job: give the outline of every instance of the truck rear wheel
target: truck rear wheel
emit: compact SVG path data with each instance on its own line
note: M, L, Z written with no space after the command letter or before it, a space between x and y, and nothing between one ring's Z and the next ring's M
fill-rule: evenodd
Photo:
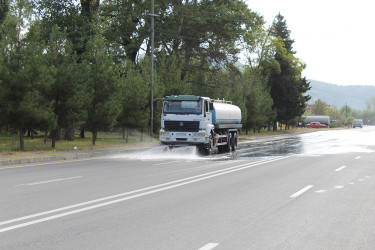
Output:
M233 135L231 147L233 152L236 151L238 142L238 138L237 133L234 133Z
M230 152L231 148L232 140L231 134L229 133L228 132L227 143L228 144L218 146L218 149L219 153L226 153Z

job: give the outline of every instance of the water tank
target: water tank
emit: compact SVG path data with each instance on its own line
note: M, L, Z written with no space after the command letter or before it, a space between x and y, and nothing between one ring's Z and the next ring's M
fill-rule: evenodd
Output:
M223 102L214 102L213 105L214 108L212 112L213 124L213 125L230 124L240 124L241 122L241 111L239 107L234 105Z

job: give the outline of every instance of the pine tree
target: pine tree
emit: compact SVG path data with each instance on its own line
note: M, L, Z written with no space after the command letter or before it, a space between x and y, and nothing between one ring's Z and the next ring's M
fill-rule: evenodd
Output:
M276 121L287 123L292 120L297 116L301 116L303 114L306 103L311 97L303 95L310 89L309 82L301 76L302 70L306 67L298 58L294 57L292 47L293 41L290 37L290 32L287 27L283 17L279 14L276 18L276 20L273 25L273 34L279 42L275 42L276 48L275 59L279 65L279 69L271 71L268 83L271 95L274 103L274 107L277 113L276 119L274 122L276 125ZM274 124L274 130L277 128Z
M62 139L74 140L74 125L77 125L78 121L84 120L86 114L84 108L87 101L87 97L85 85L85 73L83 65L77 63L77 58L73 52L72 44L67 38L65 32L60 32L56 25L52 30L51 35L45 50L44 56L44 60L42 68L43 71L41 75L43 81L50 86L47 95L53 106L53 109L58 121L57 126L53 128L51 132L52 142L52 147L55 148L55 141L60 130L63 130L72 133L66 133Z
M84 60L83 64L87 67L88 72L87 85L87 89L90 102L87 107L87 118L83 127L93 133L93 145L95 145L98 131L104 131L109 129L114 125L122 107L121 103L122 89L120 77L120 72L117 66L113 62L112 58L107 49L103 40L99 38L88 43L87 51L84 55Z
M28 130L33 130L37 129L45 131L56 125L56 119L52 107L45 94L50 86L41 80L41 72L44 47L40 41L39 28L38 23L33 23L30 18L30 2L26 1L15 1L14 5L11 6L12 8L4 23L4 35L1 44L0 76L2 88L0 100L1 102L0 115L4 123L15 131L18 131L20 140L20 150L24 150L24 133ZM25 29L25 24L29 24L27 34L22 34L21 30Z

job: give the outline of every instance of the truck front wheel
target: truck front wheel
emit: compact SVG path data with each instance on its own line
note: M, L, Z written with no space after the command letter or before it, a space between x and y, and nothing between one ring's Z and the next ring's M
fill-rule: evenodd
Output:
M209 140L210 141L206 144L202 144L198 146L197 147L199 154L204 155L210 155L212 153L213 143L212 135L210 135Z
M210 135L209 139L209 143L204 145L204 150L206 155L210 155L212 153L213 143L212 135Z

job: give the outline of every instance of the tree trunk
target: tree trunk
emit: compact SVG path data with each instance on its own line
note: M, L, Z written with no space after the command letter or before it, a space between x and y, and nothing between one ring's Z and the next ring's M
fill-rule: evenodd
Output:
M141 130L140 140L142 143L143 139L143 127Z
M13 131L12 134L13 134L12 137L13 141L12 139L13 144L12 144L14 148L16 145L16 135Z
M69 126L66 130L66 132L65 139L69 141L73 141L75 140L74 135L75 134L74 131L74 126L70 125L72 126Z
M129 129L127 126L126 131L126 143L130 142L129 141Z
M19 129L19 133L20 145L20 150L23 151L24 151L24 131L23 129Z
M93 138L92 139L92 145L95 145L97 137L97 131L93 131L92 134Z
M84 129L81 129L80 132L80 138L83 139L85 138L85 134Z
M59 141L64 140L65 140L66 131L65 128L59 128L58 131L58 140L61 140Z
M44 140L44 144L46 144L47 140L47 131L45 131Z
M273 131L277 131L277 121L274 121L273 127Z
M123 127L122 130L122 139L125 140L125 130L127 129Z
M57 130L51 130L51 134L50 132L52 143L51 147L54 149L55 149L56 142Z

